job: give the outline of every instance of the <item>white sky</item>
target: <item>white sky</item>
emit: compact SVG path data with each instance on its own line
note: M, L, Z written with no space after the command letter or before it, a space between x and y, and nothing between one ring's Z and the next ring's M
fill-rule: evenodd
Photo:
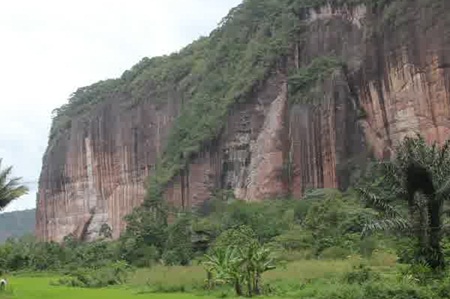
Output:
M232 7L238 5L242 0L75 0L69 1L53 0L15 0L0 2L0 153L4 164L13 166L15 175L23 177L30 189L30 193L8 206L4 211L21 210L35 207L37 184L51 120L51 111L65 103L69 95L79 87L109 78L118 77L142 58L168 54L181 48L201 36L209 34Z

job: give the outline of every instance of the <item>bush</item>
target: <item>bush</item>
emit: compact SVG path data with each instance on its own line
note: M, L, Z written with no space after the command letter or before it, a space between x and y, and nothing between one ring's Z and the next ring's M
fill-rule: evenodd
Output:
M168 229L168 237L165 246L165 251L162 256L163 261L167 265L188 265L194 257L193 250L191 226L191 217L187 215L183 215L170 225Z
M333 289L326 289L323 291L319 291L319 294L314 298L321 299L358 299L365 298L363 299L368 299L370 298L364 296L362 291L360 287L349 285L342 285L338 287Z
M437 286L434 287L434 291L436 295L436 299L437 298L447 299L450 298L450 280L447 278L438 283Z
M361 265L356 266L353 267L353 271L349 272L344 275L344 280L346 283L353 284L362 284L367 282L370 280L372 281L377 280L380 278L379 274L374 272L368 267L363 264L359 264Z
M219 248L235 247L246 248L257 243L257 237L254 231L248 226L243 225L236 228L234 228L224 231L216 240L213 245L213 248Z
M274 240L281 245L284 249L289 250L302 250L311 248L313 244L313 237L311 232L303 229L299 226L295 226L290 230L274 238Z
M104 267L96 269L79 269L74 272L67 275L67 276L60 279L55 283L58 285L64 285L72 287L97 288L109 286L114 285L119 285L125 283L128 277L128 273L130 269L126 263L122 262L117 262Z
M413 281L422 284L429 282L435 278L435 274L431 268L425 264L423 263L416 263L409 265L400 269L399 276L400 280L407 281Z
M371 299L427 299L436 298L429 289L425 288L421 288L416 285L412 283L403 283L399 284L391 283L371 283L365 285L364 290L364 298Z

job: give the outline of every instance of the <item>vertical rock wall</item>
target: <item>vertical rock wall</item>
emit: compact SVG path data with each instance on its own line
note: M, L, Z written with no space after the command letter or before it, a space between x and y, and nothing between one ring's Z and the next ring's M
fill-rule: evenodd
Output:
M300 42L292 47L292 55L287 62L288 66L298 68L307 66L316 56L340 56L346 63L346 67L335 70L331 75L317 83L318 96L313 103L300 102L294 103L289 98L287 72L281 69L273 73L265 85L244 103L236 104L230 112L223 132L191 161L190 165L169 184L165 193L166 200L177 206L187 208L202 204L218 189L231 189L239 199L258 200L285 196L290 193L299 198L307 188L344 188L348 186L368 155L373 154L379 158L392 156L392 147L405 136L417 132L423 134L430 141L442 142L450 136L449 88L450 84L450 38L446 14L450 13L448 1L437 1L442 5L438 9L418 0L411 0L403 16L409 21L402 24L384 22L378 11L368 11L364 6L337 9L329 6L309 11L309 25ZM72 233L90 240L95 239L102 224L106 223L112 227L114 238L125 228L123 217L142 202L145 194L144 184L165 144L172 122L180 112L182 101L174 95L158 106L151 98L131 107L130 94L113 94L109 100L99 105L85 118L73 118L70 130L50 142L43 163L37 205L37 234L40 239L60 241L65 235Z
M173 120L178 115L180 106L178 99L172 99L165 105L158 107L150 101L132 106L125 100L127 95L113 95L110 100L101 105L85 118L76 118L72 120L71 128L57 140L51 141L44 158L37 203L37 236L44 240L61 240L67 235L72 233L79 237L83 233L88 241L97 238L101 224L108 224L113 230L113 236L117 238L125 226L123 217L131 212L133 208L141 204L145 195L144 182L153 169L160 151L163 147ZM89 219L88 231L83 232L83 227Z

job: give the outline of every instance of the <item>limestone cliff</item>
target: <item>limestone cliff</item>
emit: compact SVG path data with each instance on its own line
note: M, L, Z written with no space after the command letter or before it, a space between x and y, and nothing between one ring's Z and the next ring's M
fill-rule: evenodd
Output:
M442 142L450 136L450 19L450 3L445 0L400 0L378 5L345 5L345 1L317 1L320 5L309 7L298 1L279 1L299 5L289 7L290 18L301 26L288 39L285 50L246 93L225 79L226 71L216 77L191 70L202 68L201 64L176 64L178 77L161 89L151 72L168 71L157 63L135 66L132 81L125 78L120 88L103 90L96 87L89 95L89 106L82 106L84 111L57 115L47 151L44 157L37 203L37 236L44 240L60 240L71 232L89 240L95 239L102 224L107 223L117 238L125 226L123 217L144 200L146 180L158 173L159 161L184 161L170 175L164 187L164 199L177 206L187 208L202 204L218 189L232 189L236 197L248 200L259 200L293 195L300 198L306 188L347 188L368 156L383 158L391 156L392 147L408 134L419 132L430 141ZM171 146L175 139L206 130L204 125L195 126L187 122L195 116L194 111L205 109L194 96L207 85L210 90L224 90L220 98L227 98L229 92L237 93L225 104L218 102L198 119L198 125L208 116L215 125L214 111L227 108L219 128L209 130L215 138L201 139L201 147ZM208 40L201 40L186 48L202 57L205 53L200 44L209 43L213 56L228 49L217 40L228 37L228 30L245 10L257 11L265 1L247 1L233 12L235 17L212 34ZM234 57L246 59L252 40L243 48L246 55L227 54L228 64L239 63ZM235 72L245 78L253 72L233 67ZM215 62L218 69L230 70L219 58ZM276 7L261 7L264 13L277 13ZM323 57L337 58L339 63L320 62ZM211 86L216 79L223 87ZM194 129L183 132L182 128L190 126ZM83 100L87 98L85 90L81 90Z

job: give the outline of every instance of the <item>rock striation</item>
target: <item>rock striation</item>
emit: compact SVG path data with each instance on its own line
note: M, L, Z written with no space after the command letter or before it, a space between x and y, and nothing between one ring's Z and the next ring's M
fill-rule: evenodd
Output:
M307 188L346 188L352 183L368 157L389 158L395 145L409 134L422 133L427 140L441 143L450 137L450 28L449 24L450 4L445 0L410 0L402 13L403 20L392 21L386 11L369 8L363 5L338 7L329 4L304 12L307 28L298 39L291 44L290 53L283 66L273 70L267 80L244 101L234 104L230 110L223 129L216 139L191 159L187 167L171 180L164 190L165 199L176 206L186 208L197 206L210 199L216 189L231 189L237 198L254 201L291 195L300 198ZM107 100L99 103L87 114L71 117L71 126L51 141L44 156L37 201L36 234L42 240L60 241L70 233L88 240L96 239L102 224L109 224L116 239L126 226L123 218L144 200L146 179L153 174L159 157L167 144L170 131L185 105L185 99L175 92L168 92L165 102L157 101L150 96L133 106L133 93L110 93ZM314 102L292 101L290 91L289 69L302 69L311 64L315 58L330 55L339 57L345 62L313 86Z

